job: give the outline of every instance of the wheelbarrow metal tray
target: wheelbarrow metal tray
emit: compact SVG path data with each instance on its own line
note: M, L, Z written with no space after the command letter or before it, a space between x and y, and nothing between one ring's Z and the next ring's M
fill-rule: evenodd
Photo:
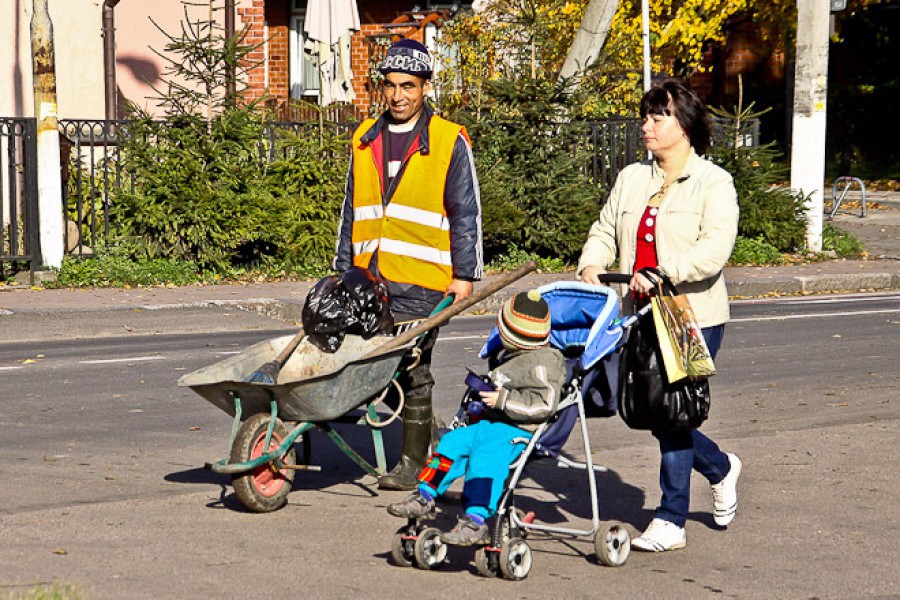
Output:
M394 376L408 347L402 347L370 359L360 360L363 356L392 338L383 335L366 340L359 336L347 335L340 349L332 354L321 351L309 342L308 338L304 339L281 370L275 385L246 382L248 376L265 363L273 360L289 342L292 336L284 336L254 344L238 354L183 376L178 380L178 385L190 388L230 415L235 416L235 396L240 399L242 418L261 412L270 412L270 400L273 395L277 403L278 416L284 420L321 422L333 420L358 407L384 390Z

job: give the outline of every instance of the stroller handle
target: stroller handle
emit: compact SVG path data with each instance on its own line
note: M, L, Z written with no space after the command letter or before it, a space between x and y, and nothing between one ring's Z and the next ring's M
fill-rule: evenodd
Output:
M632 274L612 273L603 273L596 276L598 280L603 283L619 283L626 284L630 282L633 276Z

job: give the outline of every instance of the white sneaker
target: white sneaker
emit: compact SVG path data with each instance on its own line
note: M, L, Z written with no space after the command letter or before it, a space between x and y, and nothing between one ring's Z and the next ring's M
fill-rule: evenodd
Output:
M737 488L737 482L742 469L742 463L737 455L727 454L731 466L729 471L720 483L711 485L714 507L714 519L716 524L723 527L728 525L734 519L738 505Z
M672 522L657 518L654 518L642 535L631 542L631 546L641 550L653 552L660 552L683 548L686 546L686 536L685 529L676 525Z

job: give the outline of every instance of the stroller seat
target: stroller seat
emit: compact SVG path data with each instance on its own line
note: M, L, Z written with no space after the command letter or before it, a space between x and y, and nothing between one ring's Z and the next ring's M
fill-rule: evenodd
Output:
M577 395L587 399L585 410L590 416L609 417L617 413L618 370L617 361L611 360L622 339L623 330L618 321L619 311L618 295L610 288L575 281L554 283L537 288L550 308L551 320L550 344L561 351L566 358L567 378L557 412L551 420L532 437L536 438L534 452L536 456L557 458L568 439L578 418L576 402ZM482 359L489 359L503 348L498 329L495 325L479 354Z

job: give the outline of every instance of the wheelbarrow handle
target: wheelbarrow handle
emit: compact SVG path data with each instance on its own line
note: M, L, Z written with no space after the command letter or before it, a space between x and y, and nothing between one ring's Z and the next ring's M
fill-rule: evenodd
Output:
M449 321L451 318L531 272L537 269L537 263L533 259L523 264L516 269L499 277L492 282L478 289L467 297L452 305L381 345L362 357L363 360L378 356L404 346L422 334Z

